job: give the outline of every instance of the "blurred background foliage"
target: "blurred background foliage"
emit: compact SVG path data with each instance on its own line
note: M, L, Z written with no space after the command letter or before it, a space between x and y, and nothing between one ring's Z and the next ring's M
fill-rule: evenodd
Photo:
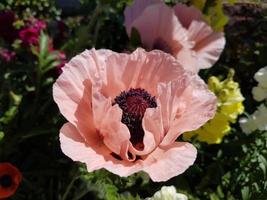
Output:
M52 85L58 75L56 67L59 63L57 59L59 51L65 52L67 60L87 48L107 48L115 51L122 52L131 46L123 25L123 12L126 5L131 3L131 0L71 0L67 1L59 0L1 0L0 5L0 13L11 9L16 15L16 19L13 24L18 30L32 17L44 20L47 24L47 28L40 34L39 43L40 49L27 49L22 47L21 41L15 40L9 43L0 38L0 46L16 51L16 57L9 62L0 61L0 162L8 161L18 166L23 175L23 180L15 196L9 198L15 200L47 199L70 200L86 199L129 200L140 199L151 196L163 185L175 185L178 191L187 194L192 200L218 200L222 199L261 200L267 199L267 184L266 180L267 166L267 133L258 133L248 136L242 133L238 125L233 125L230 133L226 136L221 144L210 145L198 142L194 143L198 150L198 157L196 163L183 174L164 183L152 183L146 174L141 173L125 178L121 178L104 170L100 170L93 173L87 173L83 165L73 162L61 152L58 137L58 132L65 120L60 114L52 98ZM234 79L240 84L242 93L245 98L244 104L247 112L252 112L258 104L252 100L251 89L256 84L252 77L258 69L267 65L267 18L266 5L260 1L202 0L165 0L170 5L180 2L194 5L203 11L208 22L217 30L224 30L227 40L226 47L220 59L212 69L201 71L201 76L206 80L212 75L225 78L230 68L234 68L236 73ZM56 51L50 51L51 41Z

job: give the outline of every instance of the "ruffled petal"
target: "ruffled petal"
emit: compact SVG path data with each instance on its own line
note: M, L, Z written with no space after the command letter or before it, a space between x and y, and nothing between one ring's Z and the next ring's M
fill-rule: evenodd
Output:
M197 151L195 147L189 143L183 142L176 142L172 144L165 147L159 147L144 160L144 166L143 171L147 172L152 180L156 182L165 181L182 173L190 166L194 163L195 159L196 159Z
M130 135L128 128L125 124L121 123L122 115L122 111L117 104L112 106L112 102L111 98L107 98L99 91L101 90L100 86L93 87L92 104L92 110L94 123L97 130L102 137L104 143L110 150L118 155L125 155L128 150L122 147L129 143Z
M130 38L132 26L133 21L141 15L145 8L149 6L157 3L161 3L163 1L159 0L135 0L131 6L127 6L124 11L125 21L124 23L126 27L127 32Z
M103 168L104 168L109 171L122 177L126 177L138 172L142 170L142 161L140 160L134 162L129 162L121 161L114 159L110 158L110 160L109 160L105 163Z
M112 154L112 153L100 140L92 146L87 144L85 140L81 137L76 128L71 123L67 123L60 129L60 138L61 148L64 154L72 159L72 160L81 162L86 164L88 172L91 172L98 169L104 168L111 172L120 176L128 176L141 170L142 167L141 160L134 163L116 159Z
M190 26L188 30L189 40L195 43L193 49L196 53L197 57L197 66L199 69L208 68L212 66L219 58L223 50L225 45L225 41L224 34L221 32L216 32L212 30L212 29L207 23L203 22L193 21Z
M160 50L167 50L168 53L175 54L185 45L187 44L187 32L178 20L172 8L169 7L163 3L155 4L150 6L146 8L140 16L133 22L132 26L138 30L141 37L142 43L145 47L151 50L157 48L158 45L164 48ZM161 44L156 44L159 43Z
M92 107L91 102L92 86L90 81L86 80L85 82L84 80L84 90L83 95L80 101L74 114L76 118L74 122L76 127L85 140L90 143L99 139L99 136L96 130L96 126L95 126L93 117L92 112Z
M103 69L103 61L108 54L110 54L110 50L97 50L99 51L93 50L89 51L85 51L79 55L75 56L71 61L64 66L63 72L59 77L53 86L53 96L55 101L59 107L60 111L67 120L73 124L77 124L77 116L75 116L78 106L84 95L85 90L87 90L86 86L89 88L87 92L87 99L89 106L91 101L90 95L91 97L91 85L98 81L102 77Z
M86 142L81 136L75 126L70 123L67 123L61 128L60 133L60 138L61 148L64 154L71 158L72 160L82 162L87 164L87 167L89 171L91 171L102 168L103 164L104 162L105 164L105 156L110 154L111 153L105 146L101 141L100 139L89 146Z
M173 122L179 113L183 113L185 108L184 102L180 101L181 96L188 85L188 78L186 74L184 74L184 76L174 81L167 83L168 84L160 83L158 86L158 92L159 96L157 100L158 104L159 109L160 108L161 112L160 114L163 121L164 133L167 133L172 125Z
M196 8L192 6L189 7L183 4L176 4L173 9L176 15L183 26L184 27L188 29L192 21L204 21L204 19L202 15L201 11Z
M197 66L198 66L197 61L197 56L195 52L190 48L192 47L184 47L175 55L174 55L179 63L181 64L186 71L189 71L194 73L198 73L199 69Z
M176 97L177 106L173 108L176 112L174 120L170 124L165 136L161 144L159 145L164 146L169 145L175 141L179 135L185 132L190 131L197 129L207 122L210 119L214 116L216 109L216 98L214 94L210 92L204 82L196 75L190 77L188 81L187 87L180 93L180 96Z
M128 148L122 148L129 143L130 137L130 133L126 125L122 123L121 124L122 112L118 105L114 105L109 108L105 114L102 125L100 128L101 135L103 136L103 140L106 145L115 153L122 156L123 157L127 154Z
M142 88L148 91L152 95L156 95L157 91L156 87L158 82L168 82L181 76L184 72L183 67L170 55L158 50L155 50L148 52L141 48L139 48L131 54L115 54L115 53L106 60L106 69L108 76L107 80L107 84L113 87L103 86L102 93L106 96L114 98L118 95L124 90L132 88Z

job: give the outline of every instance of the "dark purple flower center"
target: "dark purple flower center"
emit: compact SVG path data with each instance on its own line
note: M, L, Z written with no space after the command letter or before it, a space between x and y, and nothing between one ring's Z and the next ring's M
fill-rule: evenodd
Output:
M0 186L3 186L1 187L7 188L11 186L12 184L12 179L10 175L6 174L4 174L4 175L0 177Z
M125 124L128 128L130 132L131 136L130 140L134 146L138 149L143 149L143 143L144 131L142 127L142 119L144 115L147 108L153 108L157 107L156 101L155 97L152 97L146 90L139 88L134 89L132 88L127 91L122 92L114 99L115 103L119 105L123 112L121 122Z

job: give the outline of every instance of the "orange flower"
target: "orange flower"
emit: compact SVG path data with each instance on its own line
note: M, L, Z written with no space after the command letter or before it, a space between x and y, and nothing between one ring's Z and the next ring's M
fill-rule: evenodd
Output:
M9 197L13 195L17 189L20 183L22 176L20 172L16 167L9 163L0 163L0 199L4 199Z

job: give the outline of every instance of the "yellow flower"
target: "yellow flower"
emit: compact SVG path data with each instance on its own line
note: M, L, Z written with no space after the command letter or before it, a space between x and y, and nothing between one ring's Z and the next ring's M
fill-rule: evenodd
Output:
M214 118L210 120L203 126L197 130L183 134L183 138L186 140L192 139L194 138L200 141L205 142L209 144L216 144L221 143L224 136L230 132L231 128L230 123L235 123L238 116L244 112L244 107L242 103L244 99L240 91L239 84L233 80L234 72L233 70L230 70L226 79L221 82L217 77L213 76L209 78L208 83L209 89L214 92L218 99L217 107L217 111Z

